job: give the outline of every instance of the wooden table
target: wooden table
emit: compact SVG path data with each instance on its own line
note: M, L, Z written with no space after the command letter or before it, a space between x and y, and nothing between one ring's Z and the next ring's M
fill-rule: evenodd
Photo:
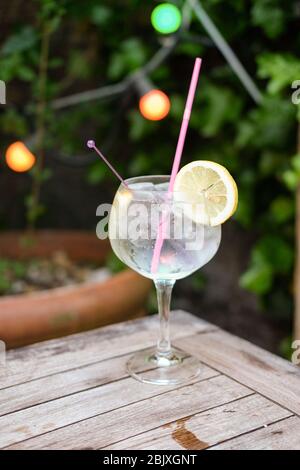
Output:
M174 344L201 359L203 366L202 375L190 385L176 387L156 386L139 383L126 375L125 365L132 352L148 347L155 342L157 317L150 317L111 326L14 350L7 352L7 368L0 373L0 448L9 449L203 449L300 449L300 369L292 364L189 314L182 312L172 312L172 325Z

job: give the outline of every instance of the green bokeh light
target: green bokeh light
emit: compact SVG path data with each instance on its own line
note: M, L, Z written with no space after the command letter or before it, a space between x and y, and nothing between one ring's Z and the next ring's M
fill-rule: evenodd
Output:
M159 32L163 34L169 34L175 32L180 27L181 23L181 14L179 9L175 5L168 3L163 3L154 8L151 15L151 22L154 28Z

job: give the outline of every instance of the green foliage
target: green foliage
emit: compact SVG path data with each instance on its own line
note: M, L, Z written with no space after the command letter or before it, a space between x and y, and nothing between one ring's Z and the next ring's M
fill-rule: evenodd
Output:
M300 181L300 155L298 154L291 158L290 163L287 169L283 172L282 179L289 190L294 191Z
M253 213L255 220L255 227L260 229L261 237L253 249L249 267L241 278L241 286L259 295L264 296L273 312L279 309L289 311L290 286L293 270L293 262L294 242L293 238L295 209L294 192L300 180L300 155L291 156L296 148L296 129L297 107L291 103L291 85L300 75L300 60L294 55L290 53L267 52L257 56L258 70L258 77L267 80L266 87L266 93L262 106L249 112L247 118L240 123L236 143L240 149L253 149L260 159L257 166L256 180L252 186L253 191L259 191L259 195L254 197L248 194L255 204L257 209ZM264 27L267 34L272 37L280 34L287 17L283 11L279 14L273 11L279 22L269 28L266 21ZM255 2L261 6L260 12L264 13L262 9L273 2ZM276 293L275 285L279 285L279 289Z
M269 150L272 148L276 149L284 148L286 142L290 137L293 131L296 110L292 103L285 98L267 96L264 100L261 106L250 111L247 117L238 124L237 145L241 148L248 146L258 149L265 148Z
M29 128L26 118L15 109L11 108L4 113L0 116L0 123L2 131L7 134L16 135L20 138L25 137L28 133Z
M124 264L114 253L115 252L111 252L106 263L107 266L112 273L116 273L120 272L124 270L126 266Z
M91 75L91 67L90 69L88 58L82 54L80 50L74 50L70 52L69 62L68 67L70 75L75 79L84 79L82 80L89 78Z
M108 170L106 166L101 163L103 162L96 161L95 163L91 165L88 171L87 176L87 181L92 185L96 185L102 182L103 181L110 175Z
M241 105L242 107L241 99L230 89L219 85L217 86L209 82L203 91L203 98L205 101L205 106L201 115L201 132L206 137L214 137L223 129L226 124L236 122L241 114ZM191 119L191 126L194 123L199 126L198 116L194 114Z
M254 263L263 264L268 264L272 269L273 273L286 274L291 269L293 262L293 249L290 245L277 235L267 235L260 239L252 253L252 258Z
M200 271L198 271L191 276L191 284L193 288L197 291L199 291L203 290L206 284L206 279L202 272Z
M280 352L283 357L290 361L291 359L291 357L294 351L294 349L292 349L292 345L293 341L292 336L288 336L281 341L280 348Z
M109 78L114 80L120 78L129 72L134 70L144 65L147 59L147 49L143 42L139 38L132 37L122 42L120 47L118 51L112 53L110 61L107 72Z
M2 258L0 258L0 295L6 293L10 287L11 283L11 279L15 279L15 278L19 279L23 277L26 271L26 264L20 261L13 260Z
M273 38L277 37L284 31L286 20L286 14L284 9L280 0L254 0L252 10L252 20L254 25L261 27L268 37Z
M257 294L264 294L270 291L274 277L289 274L293 264L293 249L290 245L277 235L265 235L256 245L252 252L251 260L249 268L242 276L240 281L241 286Z
M286 196L279 196L273 200L270 206L270 213L272 218L273 218L275 223L282 224L290 221L294 216L295 212L294 203L293 199Z
M4 43L1 49L1 54L5 56L14 54L22 52L27 50L31 48L36 45L38 39L38 35L36 31L33 26L25 26L17 32L8 37Z
M270 266L266 264L262 263L253 263L247 271L241 276L240 282L240 286L256 294L261 295L267 293L270 289L272 285L273 277L272 270Z
M25 203L27 211L27 219L29 223L34 223L38 218L44 214L46 210L45 206L39 203L36 203L34 199L32 194L30 194L25 198Z
M92 9L90 17L91 22L96 25L100 27L104 26L108 23L112 16L112 10L108 7L104 5L95 5Z
M299 58L291 54L265 53L258 57L258 75L259 77L268 79L267 91L271 94L275 95L287 87L290 89L293 82L300 78L300 62Z

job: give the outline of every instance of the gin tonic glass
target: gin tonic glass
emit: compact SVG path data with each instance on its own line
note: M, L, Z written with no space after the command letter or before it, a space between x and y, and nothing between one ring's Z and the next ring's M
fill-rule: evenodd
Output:
M127 363L127 369L130 375L142 382L165 385L189 382L199 374L201 370L199 361L183 351L171 346L169 328L171 294L175 281L188 276L199 269L212 259L218 249L221 238L221 227L195 223L190 216L191 212L181 200L178 194L167 194L170 176L142 176L125 180L126 185L121 184L115 196L109 220L109 236L112 248L116 255L128 266L142 275L153 280L157 291L159 318L159 335L156 347L145 349L135 354ZM162 222L164 223L164 238L157 269L153 270L152 262L155 245Z

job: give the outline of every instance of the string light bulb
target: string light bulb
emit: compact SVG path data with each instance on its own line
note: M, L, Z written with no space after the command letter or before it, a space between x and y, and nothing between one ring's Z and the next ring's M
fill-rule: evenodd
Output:
M22 141L16 141L10 145L7 149L6 154L6 162L9 168L16 172L24 172L28 171L32 168L35 163L36 159L34 155L30 151Z
M156 121L164 119L168 115L170 108L170 101L167 95L163 92L157 89L152 89L142 96L139 101L139 108L141 113L144 118L151 120Z
M152 25L159 33L164 34L170 34L176 32L179 28L181 24L182 20L182 16L180 10L174 5L170 3L162 3L154 8L151 15L151 21Z

